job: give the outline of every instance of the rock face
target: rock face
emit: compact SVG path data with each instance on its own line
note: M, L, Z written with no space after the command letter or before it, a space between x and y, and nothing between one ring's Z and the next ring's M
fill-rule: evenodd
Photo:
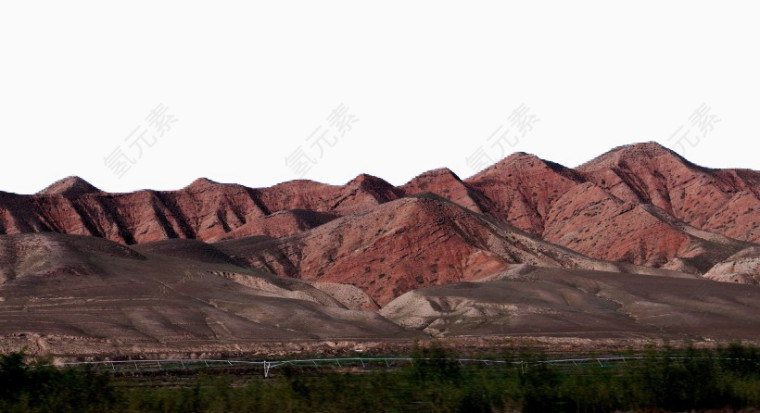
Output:
M349 284L360 288L381 306L407 291L427 286L470 280L478 280L503 272L518 263L544 267L599 269L621 272L633 271L611 263L594 260L570 250L545 242L510 225L496 221L440 198L431 195L406 198L384 204L367 212L340 218L309 231L290 237L278 239L251 238L218 243L216 247L230 256L255 268L280 275L316 281Z
M142 191L120 194L104 193L78 177L69 177L32 196L0 192L0 234L52 232L100 237L128 245L182 238L213 242L241 240L238 244L250 264L283 275L334 282L347 282L361 288L380 303L413 288L475 278L504 269L515 263L532 263L525 253L543 265L574 266L556 257L524 252L511 243L517 235L545 242L547 251L570 251L580 257L702 274L716 264L760 241L760 172L745 170L715 170L699 167L654 142L619 147L575 169L518 152L464 181L447 168L423 173L399 188L370 175L360 175L341 187L302 180L287 182L268 188L249 188L239 185L217 183L203 178L178 191ZM438 260L416 258L425 255L438 255Z
M741 240L760 241L760 172L747 170L712 170L694 165L673 152L655 143L646 143L617 148L578 168L580 173L622 200L655 205L675 217L695 227L718 233Z
M239 185L221 184L202 178L179 191L154 191L146 190L122 194L103 193L79 178L68 178L54 184L35 195L19 195L0 192L0 234L40 232L54 232L95 236L126 244L142 243L174 238L189 238L203 240L216 240L236 235L230 233L239 228L238 236L262 235L281 236L299 232L338 216L366 210L382 203L402 196L403 192L378 178L362 175L343 186L330 186L308 181L294 181L263 189L252 189ZM288 212L289 218L281 217L270 219L277 212Z
M613 261L629 262L644 266L669 268L681 271L700 273L705 271L715 262L751 245L716 234L694 228L670 215L653 205L620 200L594 184L586 183L571 189L556 201L548 215L543 236L546 241L556 243L593 257Z
M488 201L487 205L483 205L484 212L490 216L537 235L541 235L545 230L545 220L555 202L565 193L583 182L582 178L575 172L560 165L540 159L535 156L522 153L516 153L465 181L470 187L483 194Z
M480 192L461 181L459 177L450 170L444 168L430 171L418 176L403 186L401 188L404 194L412 195L426 193L433 193L459 205L475 212L483 212L480 205L487 205L488 201Z
M478 278L505 269L509 261L502 258L487 244L497 237L490 237L484 224L460 207L439 200L424 198L406 198L384 204L369 211L337 219L314 229L291 237L262 242L258 239L247 239L218 243L218 248L256 268L281 275L317 281L350 284L360 288L381 305L402 293L421 286Z

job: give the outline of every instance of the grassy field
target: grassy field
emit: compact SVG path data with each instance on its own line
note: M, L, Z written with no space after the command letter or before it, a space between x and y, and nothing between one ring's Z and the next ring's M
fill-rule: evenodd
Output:
M578 366L539 364L543 356L525 351L503 354L503 358L528 362L495 366L476 365L464 367L452 359L455 355L437 347L414 350L412 363L400 368L362 371L282 367L266 380L254 370L235 374L229 371L208 371L114 376L85 369L60 369L37 363L24 363L24 354L16 353L0 356L0 411L5 412L504 412L508 411L545 412L676 411L718 409L738 409L760 406L760 352L754 347L733 345L717 349L648 350L628 362L611 365L593 364Z

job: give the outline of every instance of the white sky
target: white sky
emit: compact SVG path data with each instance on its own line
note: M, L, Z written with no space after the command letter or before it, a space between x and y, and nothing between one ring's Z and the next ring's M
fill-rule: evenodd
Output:
M704 102L714 117L697 145L686 147L686 158L704 166L760 169L757 153L760 130L760 28L757 1L505 2L385 1L368 6L356 1L184 2L131 1L127 2L2 2L0 8L0 190L30 194L67 175L78 175L102 189L117 192L144 188L179 189L201 176L260 188L299 177L284 161L299 147L316 159L320 151L307 140L316 127L331 128L326 118L342 102L356 121L332 148L328 145L305 178L341 185L360 173L370 173L400 185L424 171L446 166L465 178L475 173L465 159L480 147L492 157L500 157L500 147L487 139L500 126L511 131L506 140L517 139L508 117L522 103L538 121L507 152L524 151L573 167L621 144L653 140L672 146L668 140L679 127L695 142L699 129L688 119ZM177 122L140 155L129 134L138 127L149 128L144 118L161 102ZM136 161L120 179L105 164L105 158L119 147Z

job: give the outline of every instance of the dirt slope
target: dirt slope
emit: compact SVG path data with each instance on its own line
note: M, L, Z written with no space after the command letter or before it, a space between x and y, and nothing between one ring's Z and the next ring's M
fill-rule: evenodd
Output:
M375 313L352 310L329 294L302 281L278 277L236 265L211 246L195 241L141 246L141 252L99 238L52 234L0 235L0 263L4 271L0 292L0 337L32 334L57 343L64 337L68 345L83 340L108 341L116 350L140 343L167 343L191 348L193 342L211 342L232 347L237 343L253 340L285 340L352 337L393 337L404 331Z
M645 276L630 277L624 274L577 270L526 267L519 272L488 282L466 282L417 290L404 294L384 307L380 313L401 325L439 336L469 335L550 336L598 338L616 337L622 339L653 337L687 340L720 339L760 339L760 289L699 279Z

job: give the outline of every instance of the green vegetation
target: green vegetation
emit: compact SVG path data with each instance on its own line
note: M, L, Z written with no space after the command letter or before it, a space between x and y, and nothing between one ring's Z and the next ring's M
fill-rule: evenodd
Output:
M746 408L760 406L760 352L754 347L733 345L715 350L688 349L677 351L653 349L626 363L581 366L541 364L542 355L524 353L503 355L510 358L529 362L497 366L462 366L451 358L452 354L440 348L416 349L412 365L400 369L347 372L326 369L282 368L275 370L272 379L201 373L180 385L161 383L158 377L136 386L136 378L110 376L90 370L58 369L37 363L25 364L23 354L14 353L0 357L0 412L306 412L490 412L513 411L536 412L687 411L694 409Z
M120 396L116 391L108 376L96 373L90 370L63 370L38 364L28 365L24 363L24 356L21 352L0 356L0 412L106 412L115 410Z

